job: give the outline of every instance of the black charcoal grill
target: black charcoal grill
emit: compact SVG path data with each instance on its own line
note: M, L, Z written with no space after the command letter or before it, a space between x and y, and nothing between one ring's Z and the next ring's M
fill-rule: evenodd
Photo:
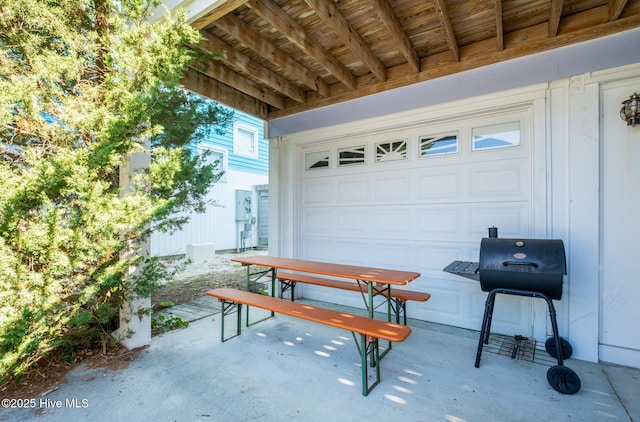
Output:
M563 277L566 272L565 250L562 240L488 238L481 239L480 259L478 271L482 291L489 292L498 288L533 291L543 294L554 300L560 300L562 296Z
M563 359L571 357L572 349L569 343L559 336L555 309L552 300L560 300L562 296L563 277L566 273L566 262L564 246L562 240L528 239L511 239L491 237L482 239L481 243L479 263L455 261L443 270L470 278L479 279L482 291L489 292L485 305L485 309L475 364L475 368L479 367L483 345L488 343L496 294L507 294L545 299L547 303L553 332L553 336L545 341L545 349L553 357L557 359L558 365L551 367L547 372L547 379L552 388L561 393L572 394L580 390L580 380L576 373L563 365Z

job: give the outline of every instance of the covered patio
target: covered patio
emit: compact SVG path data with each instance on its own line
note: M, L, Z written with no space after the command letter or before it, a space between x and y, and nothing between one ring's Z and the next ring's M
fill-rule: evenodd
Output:
M414 333L384 358L381 384L366 398L359 396L359 359L348 333L280 316L248 329L242 337L220 344L218 316L206 317L184 330L157 337L129 370L96 387L96 394L108 390L151 417L170 420L396 419L457 421L574 419L581 420L639 420L633 398L640 394L639 370L596 362L609 361L637 366L637 340L622 333L606 338L606 329L626 325L607 325L627 309L616 305L617 294L604 301L602 292L630 277L599 273L602 256L607 257L602 217L616 200L600 198L599 184L620 167L604 168L602 150L633 145L638 133L618 120L619 105L637 86L640 5L639 1L426 1L178 1L166 2L169 7L188 6L190 22L203 33L202 49L220 53L217 59L193 67L183 82L188 89L265 119L270 140L270 184L275 191L270 204L270 253L276 256L395 267L422 272L423 278L414 285L433 294L434 300L415 313ZM559 395L549 387L545 375L549 364L538 351L532 362L486 351L479 369L473 367L483 297L475 286L445 277L440 269L453 259L475 259L478 241L496 219L504 236L562 238L568 245L569 274L561 307L561 330L574 342L576 355L564 363L582 378L582 391L572 396ZM499 125L519 120L524 142L496 159L515 177L495 177L492 181L524 180L520 185L480 184L472 192L470 180L494 165L473 149L468 138L460 137L460 153L441 157L441 168L416 153L418 141L447 132L469 133L484 124L478 116L506 118L490 123ZM505 325L502 332L522 332L539 340L547 336L546 313L534 304L513 302L520 326ZM413 143L397 161L381 159L371 152L398 140ZM324 301L321 306L350 305L349 298L306 289L302 296ZM456 164L460 185L429 180ZM431 224L430 215L452 217L446 224ZM387 233L379 228L386 215L392 223ZM476 117L475 127L459 127L452 123L470 121ZM351 167L347 160L360 152L360 162ZM621 268L613 258L601 268ZM513 220L500 212L508 203ZM90 378L99 374L79 373L78 378ZM508 113L522 110L522 119ZM487 215L487 220L466 217Z
M577 395L561 395L548 386L545 375L550 361L539 351L533 362L487 351L483 354L480 369L473 366L478 337L478 332L414 320L408 321L413 331L407 341L395 345L382 362L382 382L366 397L361 396L359 358L350 333L290 317L278 316L246 329L241 336L223 343L219 341L220 317L212 301L210 310L202 312L189 327L154 337L151 342L127 368L113 371L102 368L79 368L68 374L66 383L47 395L37 399L39 409L5 409L0 415L3 421L64 421L81 420L102 421L125 420L186 421L282 421L293 420L316 421L343 420L468 421L538 421L542 420L607 421L640 421L640 370L569 359L564 363L580 375L583 387Z

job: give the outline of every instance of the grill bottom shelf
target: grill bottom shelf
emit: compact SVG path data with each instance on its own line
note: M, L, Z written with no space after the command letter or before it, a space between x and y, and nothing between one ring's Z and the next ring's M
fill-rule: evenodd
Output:
M540 348L538 350L536 340L521 340L518 349L518 351L514 359L522 363L534 363L549 367L557 365L557 360L547 354L544 348L544 343L540 344ZM486 352L511 358L513 352L514 342L514 336L501 335L491 333L488 344L483 344L483 352Z

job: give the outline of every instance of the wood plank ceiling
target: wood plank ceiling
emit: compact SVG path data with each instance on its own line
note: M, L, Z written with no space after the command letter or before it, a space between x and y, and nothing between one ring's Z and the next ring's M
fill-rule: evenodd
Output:
M194 64L183 81L187 88L227 105L267 120L321 107L443 76L608 35L640 26L640 0L331 0L227 0L192 23L204 37L199 47L219 54L214 60Z

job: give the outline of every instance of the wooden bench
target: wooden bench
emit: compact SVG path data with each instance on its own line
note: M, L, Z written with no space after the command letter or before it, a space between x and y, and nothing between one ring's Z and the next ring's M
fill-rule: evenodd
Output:
M307 320L350 331L352 334L361 357L362 375L362 393L365 397L380 381L380 355L378 341L380 339L396 342L404 341L411 332L411 327L394 323L346 313L259 294L228 288L219 288L207 292L207 295L214 297L222 302L221 337L222 342L241 334L241 305L247 305L290 316ZM228 338L224 338L224 317L235 310L237 314L237 331L235 335ZM375 381L370 384L368 378L368 365L375 366ZM356 333L360 334L360 343L356 337Z
M281 285L281 290L280 295L290 288L291 294L290 300L295 301L295 296L294 292L296 283L301 283L334 288L359 292L364 295L367 294L367 285L363 284L333 279L323 278L294 273L282 272L277 272L277 278ZM403 323L407 325L406 306L407 300L425 302L432 296L428 293L405 290L406 289L391 288L391 304L396 317L396 323L400 323L400 314L403 314ZM387 291L386 287L379 290L374 288L374 296L381 295L386 296Z

